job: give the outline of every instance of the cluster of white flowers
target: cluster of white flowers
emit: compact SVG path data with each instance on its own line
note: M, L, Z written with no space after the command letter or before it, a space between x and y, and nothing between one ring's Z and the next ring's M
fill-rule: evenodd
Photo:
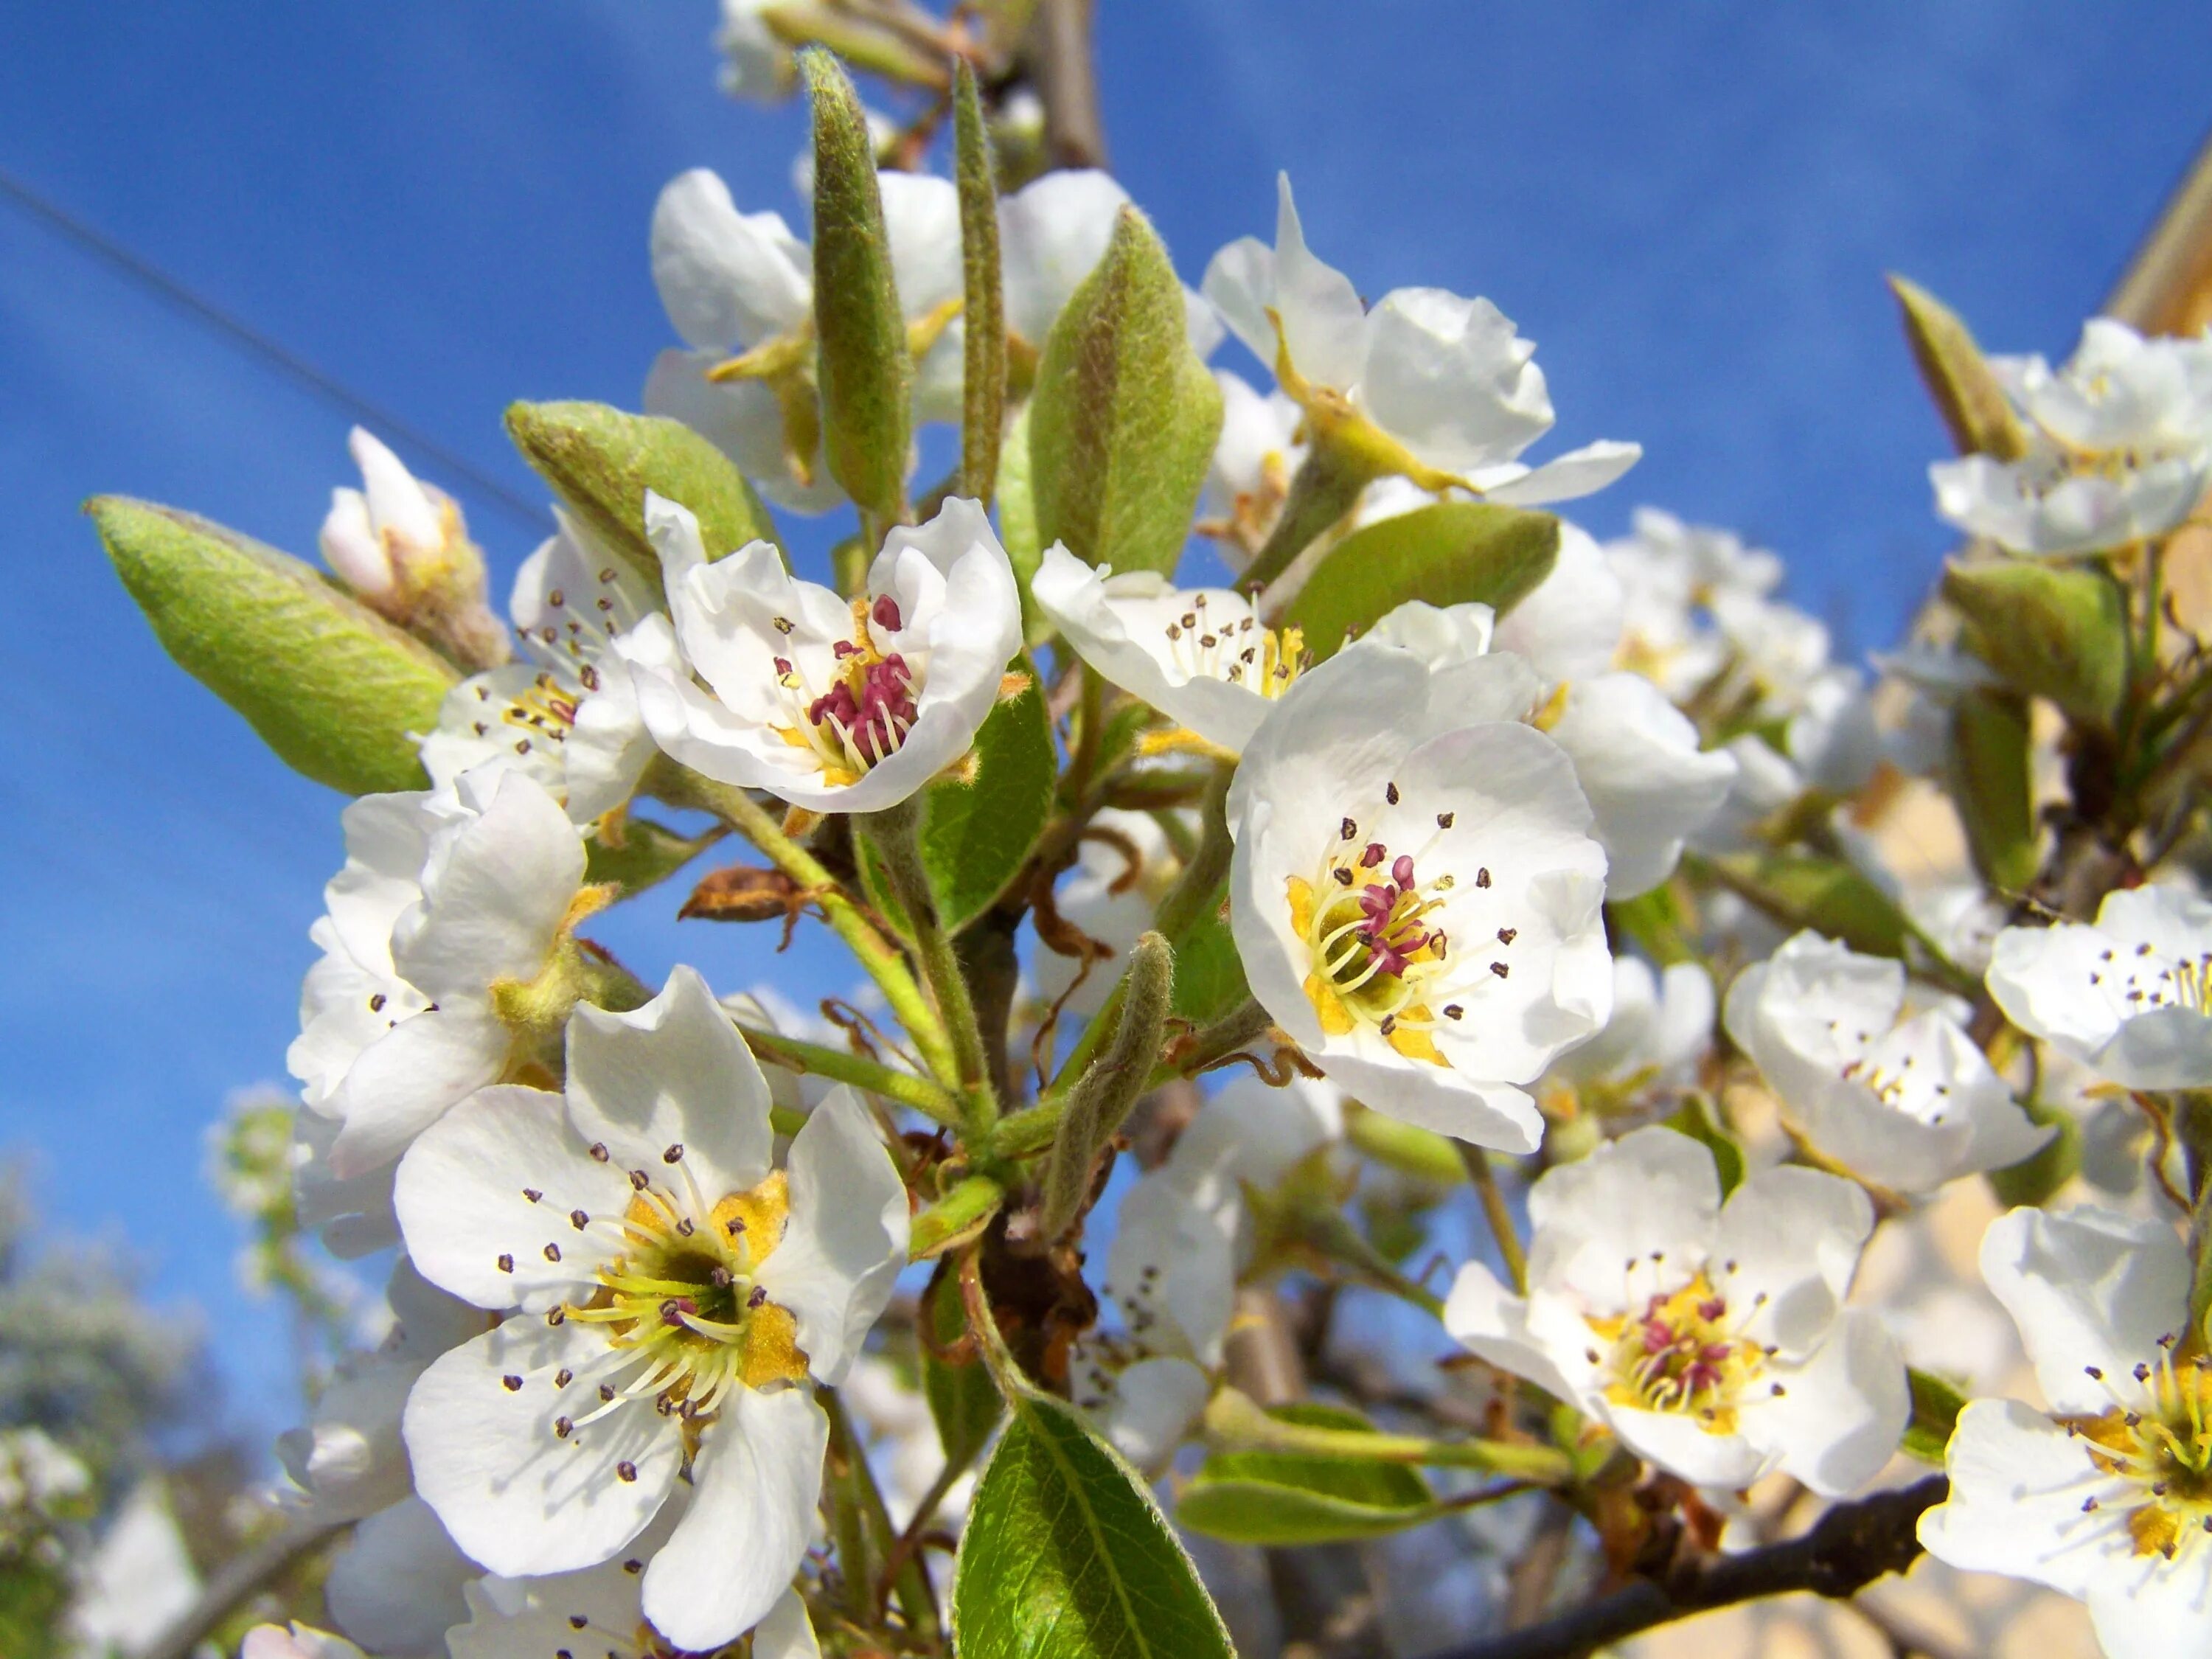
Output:
M843 506L827 313L808 244L701 169L672 180L652 215L651 273L678 337L647 378L645 409L687 427L682 467L626 452L615 492L546 465L566 502L496 623L457 508L365 433L323 534L328 563L358 599L444 658L433 729L411 732L428 787L356 799L301 1001L294 1202L338 1255L398 1247L383 1346L347 1364L280 1449L303 1511L354 1529L325 1593L341 1637L264 1626L250 1659L449 1653L455 1659L811 1653L830 1607L843 1643L941 1652L887 1610L974 1456L902 1367L1060 1395L1145 1476L1251 1449L1356 1462L1357 1432L1251 1411L1234 1340L1296 1279L1387 1293L1424 1313L1432 1347L1497 1387L1481 1449L1393 1435L1376 1460L1491 1468L1571 1492L1618 1568L1778 1475L1841 1501L1948 1438L1949 1495L1918 1521L1930 1553L2081 1596L2111 1653L2195 1653L2212 1643L2212 1343L2203 1255L2212 1064L2212 915L2192 788L2211 678L2157 587L2158 560L2212 484L2212 340L2150 341L2100 320L2071 362L1964 360L2010 427L1934 477L1941 515L2006 553L2100 561L2126 635L2082 643L2072 611L2018 619L2081 658L2119 651L2102 712L2023 673L1974 613L1865 672L1783 598L1778 556L1648 508L1613 543L1535 511L1612 484L1640 451L1601 441L1531 465L1554 410L1534 348L1489 300L1409 287L1373 301L1310 251L1285 179L1273 242L1233 240L1184 289L1163 268L1146 364L1171 355L1200 439L1178 501L1242 585L1111 566L1042 534L1025 398L1047 371L1087 373L1120 349L1092 273L1137 219L1103 173L1046 172L997 204L1007 383L974 397L961 187L890 168L860 191L894 278L896 433L993 416L1011 453L996 497L963 474L908 514L871 502L833 586L803 578L775 538L715 544L732 498L814 515ZM673 868L639 875L640 799L714 815L776 866L724 872L775 915L829 922L883 994L811 1030L677 964L655 992L583 930ZM1876 1229L1983 1176L2028 1200L1988 1231L1981 1278L2021 1329L2044 1401L1957 1402L1857 1276ZM2154 1127L2160 1145L2130 1214L2051 1206L2081 1137L2060 1109L2066 1074ZM1417 1238L1437 1197L1377 1196L1377 1171L1429 1182L1466 1172L1492 1235L1439 1297L1354 1200L1397 1206ZM734 90L772 97L791 82L800 8L727 0L722 39ZM1900 814L1932 802L1958 854L1935 873L1903 868ZM1104 421L1076 450L1121 491L1169 490L1164 466L1128 466ZM887 1513L905 1530L886 1558L845 1559ZM1203 365L1232 336L1274 385ZM927 1293L896 1297L902 1269L936 1257ZM1202 1097L1200 1073L1251 1067Z

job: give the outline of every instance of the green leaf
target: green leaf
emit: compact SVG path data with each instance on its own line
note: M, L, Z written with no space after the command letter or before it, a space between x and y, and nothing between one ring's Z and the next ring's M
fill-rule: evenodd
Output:
M1886 894L1846 863L1814 854L1768 851L1727 854L1700 862L1716 878L1789 930L1809 928L1867 954L1902 957L1910 930L1905 916Z
M955 107L956 181L960 209L963 275L964 348L962 489L988 507L999 473L1005 420L1007 370L1007 339L1004 313L996 185L991 150L973 69L963 58L957 69Z
M1058 767L1045 698L1036 675L1022 665L1027 683L1018 696L1000 700L976 734L973 782L946 777L931 784L925 793L921 836L923 858L945 929L956 932L992 904L1026 861L1049 812Z
M2017 459L2026 453L2026 438L2011 407L1968 328L1956 314L1925 290L1893 273L1887 280L1901 311L1909 344L1925 385L1960 453L1985 453L2002 462Z
M826 52L809 50L800 58L812 96L815 171L813 269L818 376L826 459L830 474L861 510L888 520L903 513L910 434L911 355L893 270L872 144L859 97L843 69Z
M1908 1455L1929 1463L1942 1464L1958 1417L1967 1402L1966 1395L1950 1383L1933 1375L1917 1370L1907 1370L1912 1413L1901 1439L1900 1449Z
M1231 1542L1269 1546L1304 1545L1371 1538L1425 1523L1442 1512L1434 1492L1418 1470L1402 1464L1256 1451L1226 1451L1211 1455L1177 1499L1176 1519L1188 1529ZM1357 1413L1323 1405L1301 1404L1273 1407L1268 1414L1288 1422L1338 1430L1373 1432L1372 1425Z
M2058 1133L2037 1152L2021 1163L1988 1174L1986 1179L1994 1194L2007 1206L2040 1206L2054 1195L2081 1170L2083 1151L2080 1121L2070 1111L2039 1100L2029 1100L2022 1107L2030 1120L2039 1125L2056 1127Z
M1992 886L2003 892L2022 892L2034 880L2039 866L2032 786L2028 709L2017 695L1978 690L1961 696L1954 710L1953 728L1956 782L1955 799L1976 868Z
M959 1341L967 1330L955 1264L948 1260L941 1263L923 1296L922 1310L932 1341L921 1346L921 1370L923 1388L947 1464L965 1463L979 1455L1004 1414L1003 1401L980 1356L958 1364L937 1358L932 1348L943 1350Z
M1355 532L1327 553L1288 605L1286 620L1304 630L1308 648L1320 659L1334 654L1350 634L1364 631L1401 604L1419 599L1440 607L1470 602L1487 603L1502 616L1544 580L1557 557L1559 520L1547 514L1484 502L1446 501L1389 518Z
M1038 532L1030 440L1030 404L1024 403L1010 424L1000 459L997 477L997 505L1000 534L1017 579L1024 611L1024 642L1034 648L1053 637L1056 630L1033 600L1030 586L1042 560L1042 544Z
M595 838L587 842L587 883L619 883L624 897L631 896L667 878L722 836L719 830L690 838L654 820L631 816L622 822L623 843L618 848Z
M1059 541L1086 562L1122 571L1173 572L1189 533L1190 520L1222 424L1220 389L1189 344L1183 292L1163 244L1140 212L1123 207L1106 253L1054 325L1042 354L1030 410L1030 443L1038 536L1042 544Z
M1744 1179L1746 1166L1743 1151L1720 1122L1711 1101L1699 1093L1686 1097L1675 1112L1662 1121L1664 1126L1704 1145L1712 1156L1723 1198L1733 1193Z
M454 670L425 646L382 619L302 562L186 512L118 496L100 496L85 507L120 578L173 659L244 717L281 759L307 777L352 795L428 787L412 735L433 730L445 695L459 678Z
M1226 919L1221 917L1218 902L1206 907L1176 945L1175 981L1170 1012L1200 1027L1210 1024L1239 1007L1250 994Z
M1609 922L1622 934L1638 945L1662 968L1697 959L1697 952L1690 939L1690 925L1679 890L1671 880L1632 899L1608 902L1605 908Z
M1019 1401L975 1491L957 1563L952 1608L955 1649L961 1659L1235 1659L1229 1638L1188 1558L1138 1474L1091 1431L1071 1407L1047 1397L1029 1395Z
M2076 722L2110 730L2125 696L2128 668L2127 623L2119 588L2112 580L2090 571L2022 559L1970 563L1954 562L1946 567L1942 591L1966 623L1966 642L1979 657L2021 693L2047 697Z
M697 517L708 557L716 560L757 539L780 543L768 510L728 458L702 435L673 420L627 413L602 404L574 401L510 404L504 418L511 440L572 513L599 538L659 586L661 565L643 530L644 496L648 490L687 507Z

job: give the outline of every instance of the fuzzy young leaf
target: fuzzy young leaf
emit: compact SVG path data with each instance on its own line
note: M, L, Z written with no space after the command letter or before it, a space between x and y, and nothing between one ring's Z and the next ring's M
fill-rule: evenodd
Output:
M1438 606L1481 601L1503 615L1545 579L1556 559L1559 525L1548 514L1482 502L1448 501L1389 518L1352 533L1326 555L1287 605L1285 620L1303 629L1308 647L1318 659L1334 655L1349 635L1362 632L1399 605L1418 599Z
M1073 295L1045 342L1030 413L1030 459L1038 537L1042 543L1062 542L1078 557L1120 571L1171 572L1180 555L1222 424L1222 392L1189 345L1184 295L1164 246L1141 213L1124 206L1106 253Z
M963 58L957 67L955 104L956 174L961 218L965 330L962 468L962 490L988 507L992 500L1000 466L1006 390L1007 356L995 182L992 155L973 69Z
M831 476L863 511L889 520L902 516L910 432L911 356L892 265L872 144L857 94L842 68L826 52L810 51L801 58L813 100L815 176L813 267L819 383L826 459Z
M691 838L653 820L632 816L623 820L619 846L597 837L586 843L586 881L592 884L619 883L624 897L631 896L671 877L721 837L718 830Z
M1024 402L1009 425L999 462L996 496L1000 538L1016 575L1023 606L1024 643L1034 648L1053 637L1056 630L1036 604L1030 586L1041 563L1043 544L1039 536L1030 439L1031 404Z
M1953 729L1958 784L1956 802L1976 867L1986 881L2002 891L2022 891L2033 881L2039 865L2032 793L2028 712L2021 697L1979 690L1962 696L1955 709Z
M724 453L690 428L662 417L635 415L592 402L518 403L509 405L505 418L510 437L534 469L550 483L565 505L607 544L659 585L660 561L643 533L644 498L648 490L687 507L697 517L709 558L719 558L757 539L779 542L769 511Z
M1943 595L1966 619L1967 642L1979 657L2021 693L2046 697L2077 722L2101 729L2111 728L2125 694L2128 661L2127 623L2117 585L2090 571L2024 560L1949 564L1943 577Z
M1407 1465L1261 1451L1223 1451L1211 1455L1177 1498L1176 1518L1188 1529L1232 1542L1277 1547L1352 1540L1382 1535L1429 1522L1440 1512L1436 1495L1419 1472ZM1341 1431L1372 1432L1372 1425L1355 1412L1319 1404L1295 1404L1273 1407L1268 1415L1290 1423Z
M1893 274L1887 280L1899 307L1909 344L1920 374L1945 425L1960 453L1984 453L2000 461L2017 460L2026 451L2026 440L2017 418L1967 326L1954 313L1919 286Z
M118 496L100 496L86 506L120 578L172 658L244 717L278 757L304 775L352 795L427 787L413 735L434 729L443 697L459 677L428 647L368 610L307 563L185 512Z
M1229 1636L1184 1551L1139 1475L1092 1432L1071 1407L1047 1396L1023 1395L976 1488L957 1564L952 1609L955 1649L963 1659L1234 1659Z
M1865 954L1901 957L1911 928L1894 902L1848 864L1816 855L1783 852L1751 852L1716 857L1707 866L1717 880L1789 930L1811 928Z
M1907 1372L1912 1413L1900 1442L1900 1450L1919 1461L1941 1466L1959 1415L1967 1403L1966 1395L1947 1381L1917 1369Z
M1176 975L1170 1012L1197 1027L1206 1027L1242 1005L1250 994L1242 963L1218 902L1204 909L1176 945Z
M1036 676L1024 668L1024 685L1017 696L1001 698L976 732L973 781L948 777L930 785L924 799L921 844L944 927L956 932L989 907L1023 866L1049 813L1057 771L1048 710Z

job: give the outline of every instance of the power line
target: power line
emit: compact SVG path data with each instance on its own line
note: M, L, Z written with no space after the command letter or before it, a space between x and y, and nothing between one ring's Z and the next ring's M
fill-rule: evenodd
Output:
M542 530L548 521L545 511L386 408L357 393L273 338L203 297L137 254L71 214L4 170L0 168L0 197L53 232L159 296L349 416L413 449L448 474L465 482L489 504L502 508L532 531Z

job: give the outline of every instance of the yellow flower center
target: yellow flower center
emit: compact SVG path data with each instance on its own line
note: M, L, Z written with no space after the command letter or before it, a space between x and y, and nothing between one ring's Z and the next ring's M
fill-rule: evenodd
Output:
M1731 1434L1736 1428L1736 1407L1743 1390L1760 1376L1770 1356L1766 1349L1741 1334L1741 1325L1758 1303L1732 1309L1729 1299L1702 1272L1677 1291L1652 1294L1641 1313L1590 1321L1592 1330L1607 1343L1606 1396L1616 1403L1643 1410L1688 1414L1710 1433Z
M1402 1054L1440 1065L1448 1064L1428 1034L1437 1017L1423 999L1424 988L1446 969L1450 946L1446 933L1431 924L1454 879L1449 873L1422 885L1411 854L1393 855L1380 841L1354 846L1348 836L1329 851L1315 881L1290 877L1286 886L1294 927L1308 945L1310 968L1304 986L1325 1033L1341 1036L1363 1025L1373 1028ZM1454 1004L1443 1012L1456 1019L1462 1011Z
M2118 1403L2101 1415L2061 1418L2069 1434L2084 1441L2089 1462L2096 1472L2121 1486L2083 1499L2084 1514L2110 1513L2120 1517L2136 1554L2174 1559L2184 1550L2212 1537L2212 1373L2205 1358L2176 1364L2168 1340L2154 1364L2138 1364L2133 1376L2151 1394L2148 1410ZM2087 1374L2101 1382L2104 1373L2091 1366Z

